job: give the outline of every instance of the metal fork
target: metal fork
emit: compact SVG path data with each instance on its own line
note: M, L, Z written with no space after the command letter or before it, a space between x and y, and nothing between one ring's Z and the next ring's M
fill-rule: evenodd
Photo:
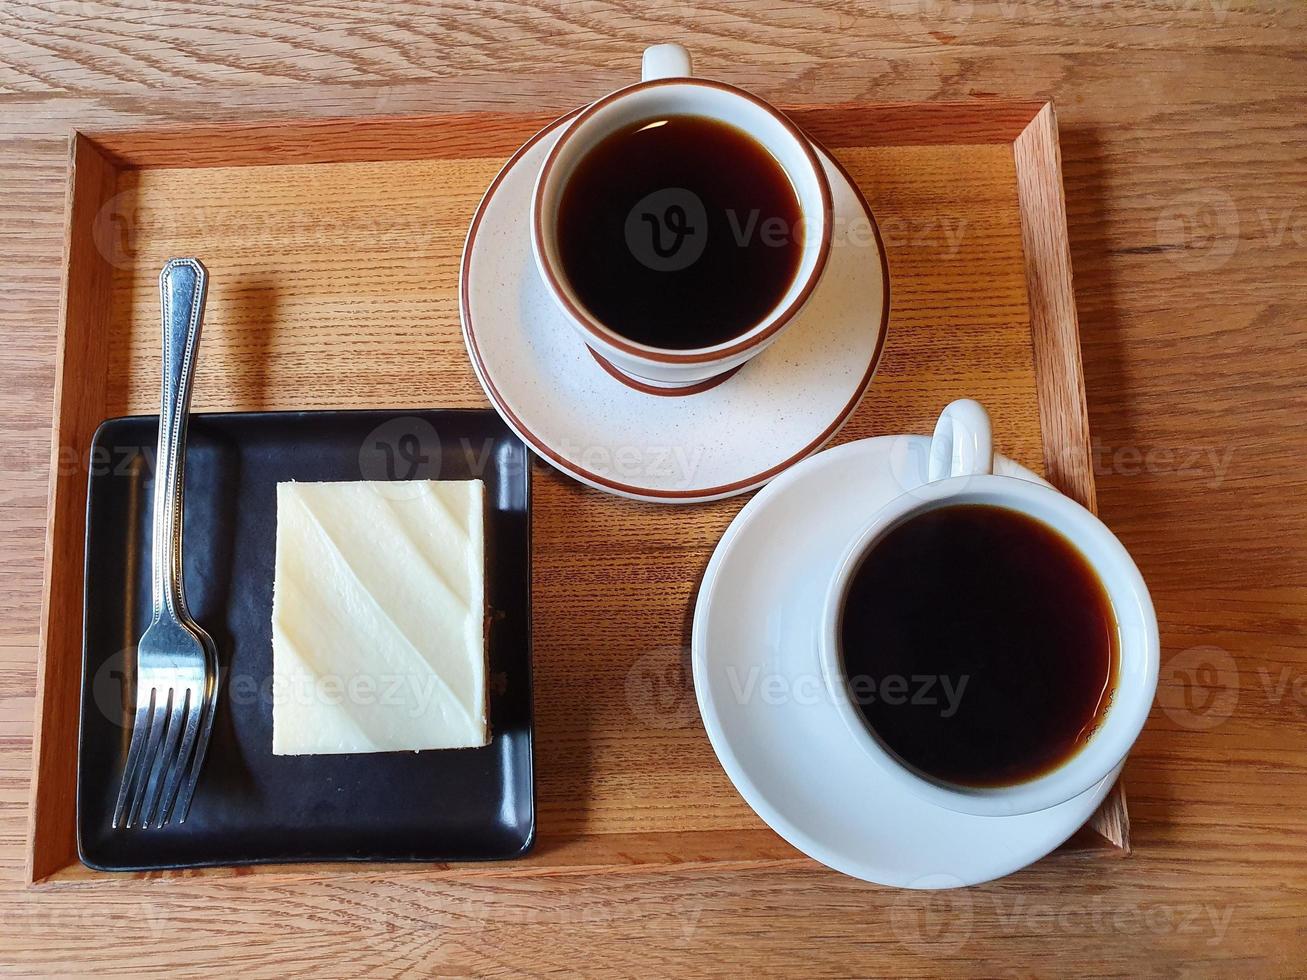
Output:
M182 544L185 443L191 390L207 287L207 271L196 258L170 259L160 274L163 349L161 403L153 506L152 591L152 620L137 648L136 705L131 741L114 812L113 827L160 828L172 820L184 823L205 757L212 727L219 678L217 652L213 640L191 617L185 600L182 567Z

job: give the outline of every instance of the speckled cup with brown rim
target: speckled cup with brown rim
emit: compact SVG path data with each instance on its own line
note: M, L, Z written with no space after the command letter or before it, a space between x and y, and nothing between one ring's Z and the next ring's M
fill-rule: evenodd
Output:
M535 186L532 203L532 247L540 275L562 312L607 371L636 389L662 394L690 394L719 384L775 340L805 304L821 278L831 248L833 199L827 176L810 142L781 112L751 94L722 83L691 78L689 53L680 45L664 44L645 49L641 82L616 91L585 108L569 124L545 159ZM743 333L713 346L690 349L659 348L634 341L593 315L577 297L561 261L557 238L558 208L570 175L583 157L608 135L635 121L665 115L695 115L732 125L758 142L781 165L796 192L803 230L803 247L798 268L782 297L765 316ZM746 288L738 284L723 284L722 288Z

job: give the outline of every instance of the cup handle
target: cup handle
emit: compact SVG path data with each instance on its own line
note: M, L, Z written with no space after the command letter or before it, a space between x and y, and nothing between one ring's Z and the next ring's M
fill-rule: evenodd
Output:
M939 417L931 442L928 469L928 483L953 477L991 474L993 470L992 428L988 414L981 404L971 399L958 399L946 406Z
M681 45L673 43L665 43L648 47L644 50L642 60L642 81L652 81L666 78L689 77L692 73L691 56L687 49Z

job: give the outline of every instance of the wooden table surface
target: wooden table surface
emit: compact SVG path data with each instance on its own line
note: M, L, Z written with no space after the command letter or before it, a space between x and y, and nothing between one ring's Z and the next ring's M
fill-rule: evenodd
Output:
M3 582L0 592L0 969L18 974L198 967L274 975L611 971L681 973L692 970L877 974L1058 972L1292 974L1307 957L1307 380L1307 9L1300 0L916 0L652 4L419 2L158 3L139 0L7 2L0 6L0 482ZM1135 852L1127 859L1059 855L991 886L933 895L880 889L821 869L426 879L372 870L330 880L237 876L204 888L189 877L26 890L23 876L56 327L58 322L68 129L146 126L194 121L486 109L564 109L633 78L642 45L670 39L689 45L700 69L781 102L1053 97L1057 105L1101 513L1133 552L1152 588L1162 629L1163 675L1156 708L1126 771Z

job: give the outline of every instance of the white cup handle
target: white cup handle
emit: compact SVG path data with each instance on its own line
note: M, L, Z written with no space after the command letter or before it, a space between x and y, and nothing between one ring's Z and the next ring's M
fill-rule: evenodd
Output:
M644 50L642 60L642 81L650 81L668 78L689 77L692 73L691 56L687 49L681 45L673 43L665 43L648 47Z
M993 470L992 428L987 412L978 402L970 399L959 399L946 406L939 417L931 442L928 469L928 482L954 477L991 474Z

